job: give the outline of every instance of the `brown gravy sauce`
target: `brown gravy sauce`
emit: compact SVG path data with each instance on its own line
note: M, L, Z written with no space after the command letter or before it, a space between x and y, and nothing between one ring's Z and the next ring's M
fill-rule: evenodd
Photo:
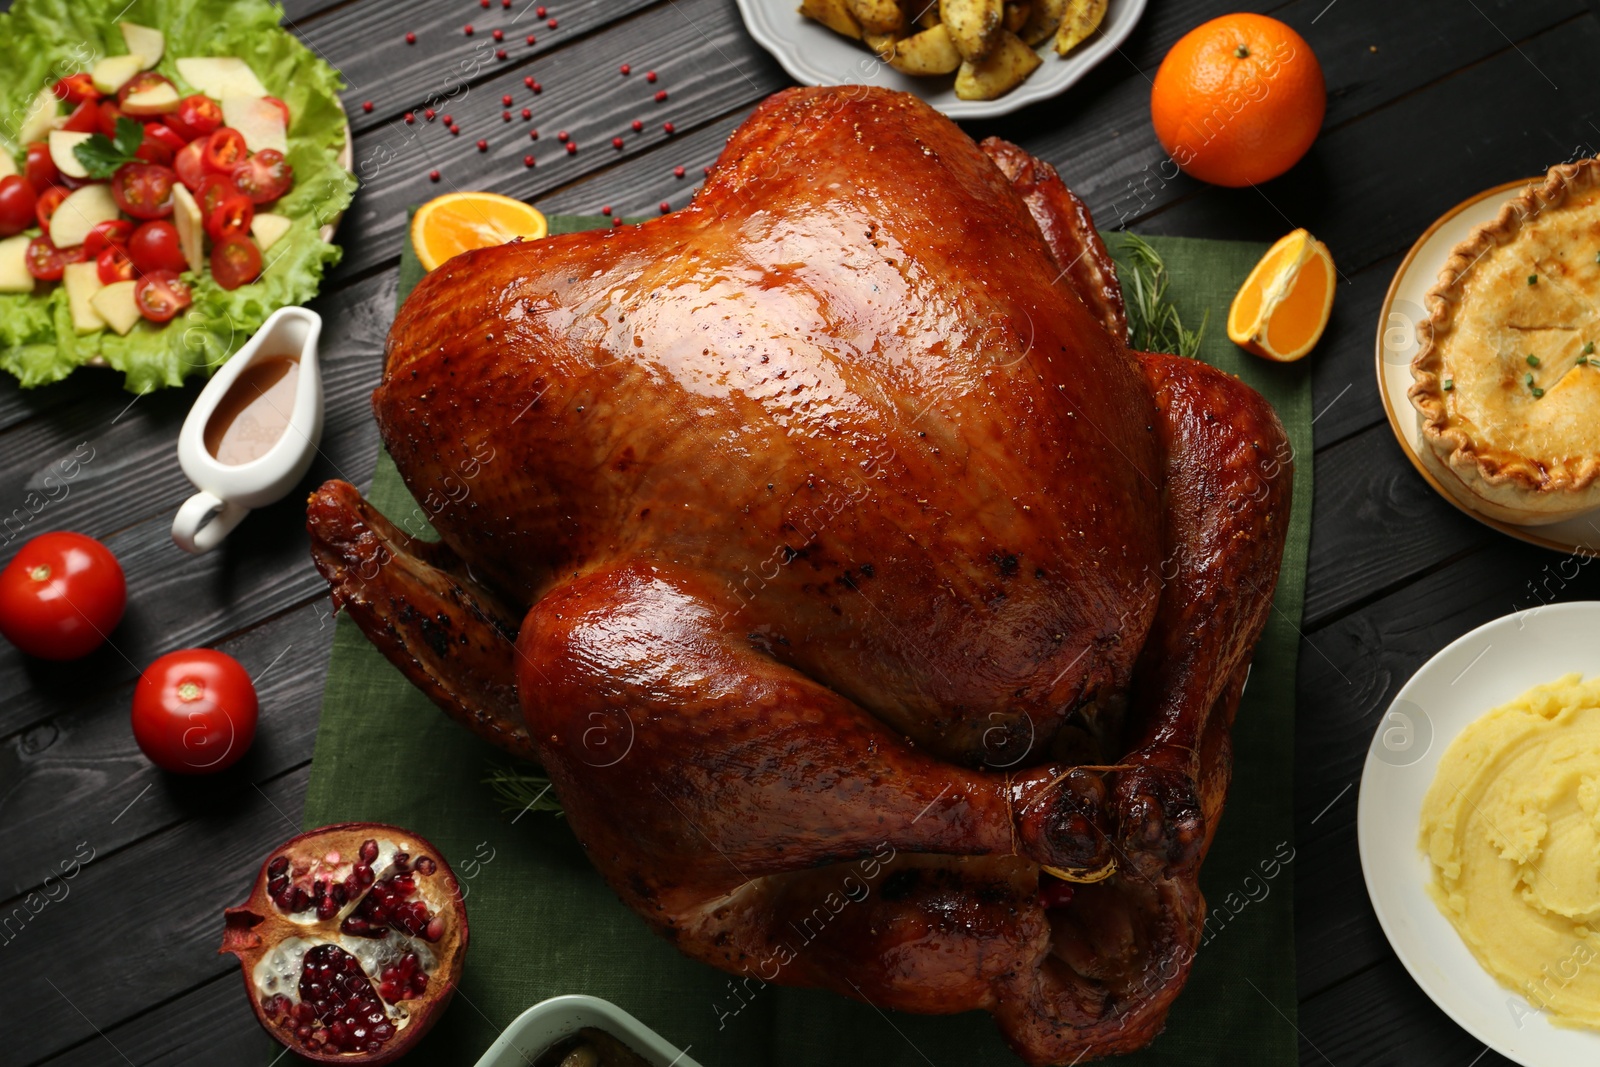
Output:
M241 465L264 456L282 437L293 411L300 366L297 356L274 356L263 357L244 370L219 403L208 422L203 435L206 449L223 465Z

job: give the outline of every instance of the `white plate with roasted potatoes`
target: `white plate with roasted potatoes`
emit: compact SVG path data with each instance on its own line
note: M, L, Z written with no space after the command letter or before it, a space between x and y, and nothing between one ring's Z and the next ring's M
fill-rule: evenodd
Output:
M1144 11L1145 0L736 0L749 32L798 82L814 85L870 84L911 92L956 119L1000 116L1057 94L1074 84L1126 39Z

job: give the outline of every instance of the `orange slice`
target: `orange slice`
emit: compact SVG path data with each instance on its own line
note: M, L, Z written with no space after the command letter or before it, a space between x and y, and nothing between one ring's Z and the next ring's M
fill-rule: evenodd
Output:
M1254 354L1276 361L1289 362L1302 358L1317 344L1329 320L1337 276L1328 248L1303 229L1297 229L1276 242L1251 272L1231 303L1226 330L1231 341Z
M502 195L483 192L459 192L442 195L428 202L415 213L411 227L412 242L424 270L431 271L450 258L471 250L498 246L519 238L531 240L545 237L549 231L544 215L526 203Z

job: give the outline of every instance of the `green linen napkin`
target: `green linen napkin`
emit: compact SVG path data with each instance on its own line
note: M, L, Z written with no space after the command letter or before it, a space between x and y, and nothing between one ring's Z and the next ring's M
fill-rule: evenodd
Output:
M307 828L347 820L378 820L413 829L445 851L466 891L472 940L458 996L439 1025L407 1060L432 1067L469 1067L521 1010L555 994L586 993L615 1001L706 1067L830 1067L849 1062L891 1067L1010 1067L1021 1062L1003 1045L987 1013L934 1017L887 1013L822 991L738 985L722 972L687 960L645 927L605 886L560 818L541 811L507 815L482 780L489 769L511 761L451 722L377 653L347 617L337 623L305 813ZM1171 268L1171 297L1188 326L1210 312L1201 358L1243 378L1271 400L1287 427L1298 459L1292 521L1273 613L1257 653L1234 731L1234 776L1227 811L1200 880L1212 914L1189 981L1158 1040L1120 1063L1193 1067L1287 1067L1297 1063L1292 894L1292 777L1295 676L1312 496L1310 376L1306 365L1271 365L1229 344L1222 329L1232 294L1265 249L1263 245L1170 238L1149 239ZM368 497L392 519L420 515L387 454L381 454ZM553 218L556 234L610 224L599 216ZM408 247L401 268L402 301L424 273Z

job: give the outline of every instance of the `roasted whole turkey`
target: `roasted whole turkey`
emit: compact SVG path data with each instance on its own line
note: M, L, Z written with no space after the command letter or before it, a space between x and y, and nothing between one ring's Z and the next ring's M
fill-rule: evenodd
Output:
M409 539L342 482L328 482L309 501L314 556L338 603L413 682L473 731L547 768L576 835L619 897L688 956L739 975L830 990L886 1008L933 1014L986 1009L1024 1061L1060 1065L1138 1048L1156 1036L1190 969L1205 914L1196 874L1221 816L1230 773L1230 729L1254 645L1269 614L1291 501L1287 439L1269 404L1242 383L1195 360L1129 351L1116 272L1083 207L1050 167L998 139L980 145L911 95L854 86L776 94L735 133L693 205L658 221L466 253L427 276L398 313L374 406L384 442L442 542Z

